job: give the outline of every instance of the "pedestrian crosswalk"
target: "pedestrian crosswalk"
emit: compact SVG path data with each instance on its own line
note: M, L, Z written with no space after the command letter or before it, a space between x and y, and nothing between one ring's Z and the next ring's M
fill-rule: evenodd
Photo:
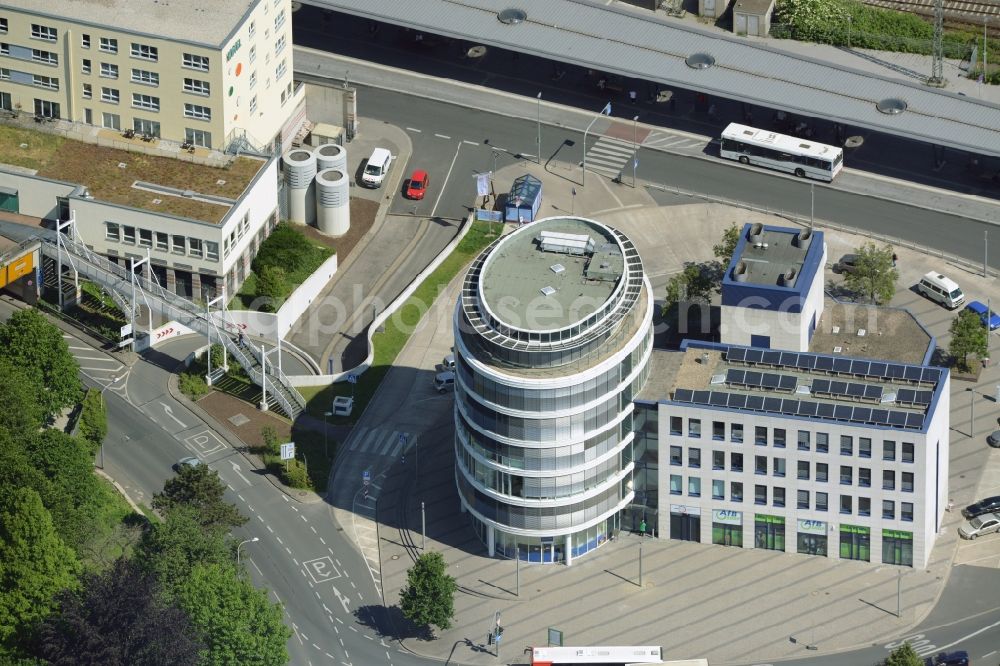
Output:
M360 427L351 433L348 449L353 452L366 453L373 455L384 456L395 458L415 448L419 435L396 430L377 428Z
M634 143L608 136L601 136L587 152L587 158L586 163L587 169L613 178L618 177L626 167L631 168L631 160L634 154Z
M643 143L643 147L665 150L683 150L687 149L696 152L701 152L709 141L707 137L700 137L677 135L677 134L654 131L647 140Z

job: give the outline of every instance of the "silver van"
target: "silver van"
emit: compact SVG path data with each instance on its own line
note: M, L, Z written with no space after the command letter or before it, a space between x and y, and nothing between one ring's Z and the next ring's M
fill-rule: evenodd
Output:
M450 353L445 356L442 361L442 366L445 371L449 371L454 372L456 367L454 354Z
M435 390L442 394L446 393L449 389L454 387L455 379L455 372L441 372L436 374L433 384Z
M955 309L965 302L965 296L958 284L942 274L932 271L923 276L917 286L917 290L926 297L945 306L950 309Z

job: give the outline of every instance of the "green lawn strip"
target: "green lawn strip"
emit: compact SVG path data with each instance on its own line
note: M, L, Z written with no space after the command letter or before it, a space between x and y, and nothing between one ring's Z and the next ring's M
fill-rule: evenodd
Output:
M354 409L351 417L329 417L329 423L339 425L354 424L364 410L397 356L406 343L417 324L439 295L459 272L488 245L496 239L502 229L498 226L483 222L476 222L451 254L422 283L394 316L387 320L382 331L372 336L375 352L372 367L360 376L356 385L342 382L322 387L300 387L299 391L307 401L307 412L313 416L323 420L325 412L330 410L334 396L355 396Z

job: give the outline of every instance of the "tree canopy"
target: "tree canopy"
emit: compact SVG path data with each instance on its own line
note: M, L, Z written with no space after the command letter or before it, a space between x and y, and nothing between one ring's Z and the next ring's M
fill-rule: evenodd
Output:
M923 666L923 662L909 643L909 641L893 650L884 662L885 666Z
M55 605L55 595L63 589L75 587L80 569L75 553L63 543L53 527L52 519L35 490L25 487L0 489L0 642L7 642L16 637L24 636L34 623L46 617Z
M283 624L281 605L269 603L266 591L256 589L247 577L239 575L232 563L195 564L188 576L175 587L176 600L187 612L207 647L200 663L209 666L221 666L231 664L245 664L284 665L288 659L286 644L292 632Z
M140 541L137 551L142 565L155 575L165 592L169 594L187 577L194 566L200 563L226 563L233 559L232 549L226 539L226 529L217 527L203 528L196 509L188 506L178 506L169 511L164 522L151 525Z
M152 507L167 514L178 506L187 506L195 509L201 525L205 527L217 527L230 528L240 526L247 522L247 518L241 515L235 505L224 500L225 487L215 470L204 464L194 465L181 465L176 476L166 481L162 492L153 496Z
M869 242L856 249L856 260L854 272L845 273L845 282L849 288L875 304L884 304L891 300L895 293L895 284L899 276L897 271L893 264L893 249L889 244L879 248L875 243Z
M50 417L62 409L73 405L80 399L81 389L78 375L79 367L59 329L50 323L36 309L26 309L15 312L5 324L0 325L0 348L4 348L4 354L31 382L36 391L37 404L45 416Z
M154 577L131 561L121 558L106 572L86 575L82 591L66 591L60 595L60 609L41 624L34 654L55 666L180 666L198 664L202 645L184 610L163 601Z
M733 224L724 231L719 243L713 246L713 255L719 259L724 271L731 261L739 241L741 229Z
M962 310L952 321L950 328L951 340L949 346L949 353L954 357L959 368L965 370L969 370L968 359L969 354L974 354L980 358L985 358L988 353L988 336L986 328L978 315L968 310Z
M455 579L446 573L446 564L440 552L429 552L419 556L407 573L407 585L400 591L400 607L404 616L416 625L423 627L433 625L443 630L450 628L454 615L454 596L457 586Z

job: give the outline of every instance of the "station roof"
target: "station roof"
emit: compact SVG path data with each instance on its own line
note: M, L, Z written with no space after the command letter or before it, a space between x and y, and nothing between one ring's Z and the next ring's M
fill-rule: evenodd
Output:
M879 76L771 48L762 44L662 19L648 12L586 0L536 0L530 3L507 0L423 0L409 3L392 0L311 0L312 4L368 18L601 70L809 116L820 117L910 139L1000 157L1000 106L911 82ZM511 7L523 8L527 16L518 23L506 24L497 19L500 12ZM900 113L886 114L875 107L885 100L902 100L906 108ZM686 65L687 57L705 53L715 63L703 69Z

